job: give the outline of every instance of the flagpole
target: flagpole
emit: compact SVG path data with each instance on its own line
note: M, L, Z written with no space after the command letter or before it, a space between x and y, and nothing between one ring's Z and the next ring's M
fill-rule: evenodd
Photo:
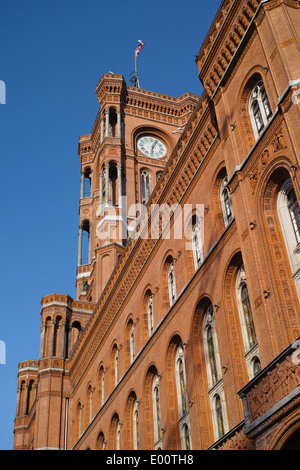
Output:
M134 87L139 88L140 88L139 79L138 81L137 63L137 59L141 50L145 43L139 40L139 44L138 48L135 49L135 72L132 73L131 76L130 80L132 81Z
M137 54L135 49L135 69L136 83L136 87L139 88L140 88L139 83L138 77L137 66Z

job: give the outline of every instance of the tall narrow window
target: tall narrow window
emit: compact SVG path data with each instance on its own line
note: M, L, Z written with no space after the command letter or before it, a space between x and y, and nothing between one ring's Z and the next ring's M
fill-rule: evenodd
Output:
M184 443L183 450L189 450L191 449L190 440L190 433L189 428L187 424L184 424L183 429L183 441Z
M154 440L156 444L162 437L161 430L161 414L160 405L159 384L159 379L157 375L155 375L153 381L153 388L152 392L153 404L154 429Z
M221 202L225 227L227 227L234 217L233 210L231 195L229 189L227 185L228 177L227 179L227 175L223 180L221 187Z
M87 168L84 172L84 192L83 196L84 198L92 196L91 195L91 177L92 173L90 168Z
M287 196L288 203L288 207L292 223L298 245L300 242L300 210L296 196L295 192L293 188L291 188Z
M204 317L204 323L203 334L205 353L206 362L208 378L209 388L212 388L218 381L221 376L218 355L218 351L216 333L215 328L214 311L211 303L206 310Z
M179 344L176 351L175 366L175 374L177 391L177 395L179 416L179 426L181 439L181 443L182 449L187 449L187 444L191 449L191 443L189 430L190 428L190 421L189 416L188 399L186 379L186 374L184 353L182 344ZM188 440L187 437L187 429L188 431Z
M256 139L260 136L272 116L272 112L266 91L263 82L260 80L255 86L252 91L249 102L249 111L253 129Z
M211 302L206 309L204 314L203 327L203 338L205 358L209 390L208 391L210 402L211 411L213 423L214 435L216 440L220 438L222 430L222 436L228 429L228 424L225 400L225 394L222 376L221 364L216 330L214 310ZM220 402L215 398L220 397ZM218 406L222 404L221 408Z
M250 347L254 346L257 342L256 334L254 324L251 307L249 297L248 289L246 284L244 284L241 288L241 301L242 303L245 320Z
M154 330L153 313L153 298L152 293L149 293L148 304L147 304L148 322L148 326L149 336L151 336L152 335Z
M118 419L116 430L116 450L120 450L121 446L120 448L121 431L121 425Z
M179 413L179 417L185 415L188 410L188 403L186 386L185 369L184 355L182 346L180 344L177 349L176 358L176 366L175 370L177 385L178 399Z
M82 224L81 228L82 232L81 249L81 260L80 264L83 265L89 264L90 260L90 225L89 221L85 220Z
M259 357L259 350L253 315L250 300L246 277L244 267L241 266L237 273L236 286L236 298L240 321L244 346L245 356L249 377L250 380L254 377L253 358L255 357Z
M105 374L104 369L102 366L100 370L101 389L101 407L104 403L105 399L105 387L104 389L105 383Z
M217 419L218 429L218 437L220 438L225 434L224 427L223 411L222 406L221 399L219 395L218 394L215 398L216 415Z
M215 349L213 337L212 330L211 326L209 325L206 332L207 338L206 337L208 348L209 358L209 362L211 373L212 381L214 385L218 380L217 368L216 361Z
M138 412L138 404L137 400L135 400L133 408L133 423L134 445L134 449L137 450L139 449L139 431Z
M118 360L119 358L118 353L118 349L119 348L115 347L115 351L114 354L115 352L114 363L114 373L115 383L115 387L118 383Z
M168 279L169 297L169 301L171 307L175 302L176 298L176 289L175 278L174 261L172 260L173 261L169 264L168 275Z
M290 178L288 178L281 187L277 199L277 208L282 231L286 247L287 255L289 259L292 273L292 277L296 287L299 299L300 299L300 210L298 202L292 182Z
M131 364L134 360L135 356L135 351L134 353L135 348L134 333L134 325L132 322L130 333L130 356Z
M195 269L199 268L201 264L203 256L202 250L201 233L200 224L198 216L194 215L192 219L192 245Z
M141 173L141 203L145 205L146 205L148 201L151 194L151 182L150 173L146 170L142 170Z

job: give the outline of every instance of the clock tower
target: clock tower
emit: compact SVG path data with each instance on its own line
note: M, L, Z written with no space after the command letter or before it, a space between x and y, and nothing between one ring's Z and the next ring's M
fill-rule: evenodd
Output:
M186 125L199 99L196 95L187 93L178 98L168 96L134 87L127 86L122 75L112 74L104 74L96 88L99 110L91 133L80 137L79 142L79 157L81 165L81 188L79 208L79 231L77 276L76 281L78 299L96 302L99 298L122 253L127 240L135 228L137 220L162 174L180 135L180 129Z

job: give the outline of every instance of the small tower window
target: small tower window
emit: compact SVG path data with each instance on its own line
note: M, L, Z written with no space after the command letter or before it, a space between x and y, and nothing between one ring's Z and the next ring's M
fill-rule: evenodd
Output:
M84 198L92 196L91 195L91 175L92 173L90 168L87 168L84 173Z

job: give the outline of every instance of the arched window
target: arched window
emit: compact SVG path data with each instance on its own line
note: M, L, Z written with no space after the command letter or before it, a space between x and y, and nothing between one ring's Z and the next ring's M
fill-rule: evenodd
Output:
M149 338L153 333L154 329L153 312L153 297L151 291L149 294L147 308L148 324Z
M133 430L134 446L134 450L138 450L139 448L139 431L138 412L138 404L137 400L135 400L133 408Z
M120 450L121 449L120 445L121 437L121 425L119 420L118 420L116 428L116 450Z
M289 259L293 278L295 283L299 298L300 298L300 208L291 179L289 178L282 185L278 194L277 205L277 209L282 230Z
M243 266L240 267L237 277L237 301L239 309L241 323L243 335L245 351L247 353L257 342L256 334L250 301L245 272Z
M87 397L87 402L88 400L87 407L87 413L88 411L87 421L89 424L92 420L92 414L93 396L93 390L91 386L91 384L88 388Z
M154 430L154 439L156 446L159 440L160 441L162 437L161 426L161 413L160 404L159 383L159 378L156 373L154 377L153 382L152 392L153 408Z
M80 402L78 402L77 409L77 415L78 431L78 435L80 438L82 431L82 415L83 407Z
M215 327L214 312L211 303L206 310L204 317L203 337L205 354L209 388L211 388L220 380L221 376L221 371L219 361L218 347Z
M81 228L82 232L81 249L81 259L80 264L82 265L89 264L90 260L90 225L89 221L85 220L82 225Z
M191 442L189 430L190 428L188 401L186 379L186 374L184 353L182 344L179 344L176 351L175 364L175 373L177 393L178 406L179 416L179 424L181 440L181 445L183 449L186 449L187 441L187 429L188 431L188 444L191 449Z
M218 380L218 374L217 369L216 358L214 342L212 330L212 328L210 325L207 327L206 334L206 338L208 350L209 358L209 365L211 373L212 380L214 385Z
M183 450L191 450L190 432L189 427L186 423L185 423L182 430L183 432L183 437L182 441L183 445L182 446Z
M199 268L202 262L203 258L202 246L201 235L200 221L197 215L192 216L192 245L195 269Z
M260 372L261 368L261 363L259 358L258 357L254 357L252 362L253 370L253 377L255 376Z
M288 207L292 223L297 243L298 245L300 242L300 210L296 196L295 192L293 188L291 188L288 193L287 195L287 199Z
M110 108L109 113L109 137L116 137L117 135L116 131L117 125L117 114L115 109L114 108Z
M176 298L176 288L175 277L174 260L172 260L169 265L168 272L168 281L169 297L169 301L171 307L175 302Z
M87 168L84 172L84 185L83 196L84 198L92 196L91 195L91 177L92 173L90 168Z
M118 345L114 345L113 350L114 368L114 385L117 386L118 382L118 375L119 357L119 352L117 346Z
M105 373L103 365L102 367L101 365L99 377L100 383L100 402L101 406L103 406L105 399Z
M156 178L157 184L161 178L161 177L163 173L164 172L160 171L156 173Z
M219 396L222 404L222 413L223 431L226 430L223 434L228 431L227 413L226 411L224 386L223 385L222 373L216 329L214 311L212 304L210 303L205 310L203 322L203 340L206 366L209 391L208 389L215 438L216 440L220 438L220 411L217 406L216 396Z
M116 206L118 206L118 181L117 164L114 162L110 162L109 167L109 205Z
M141 203L144 205L146 205L148 201L151 194L151 180L150 173L146 170L142 170L141 173Z
M176 365L175 369L177 388L179 415L180 418L187 413L188 409L188 403L186 385L186 378L185 367L184 354L183 350L182 345L179 345L177 349L176 356Z
M99 434L97 441L97 450L105 450L105 440L103 432L101 431Z
M225 227L227 227L234 217L232 202L231 195L229 189L227 185L228 180L227 176L222 180L220 195L222 208Z
M245 353L249 377L251 380L254 376L254 369L252 364L254 356L259 357L259 353L256 333L250 300L246 277L243 265L241 266L237 274L236 285L236 299L238 308L241 327Z
M247 334L249 342L250 347L254 346L257 342L256 334L255 329L250 302L249 297L248 289L246 284L243 284L240 289L241 301L247 330Z
M130 332L130 356L131 364L134 360L135 356L135 348L134 331L134 325L132 321Z
M254 133L256 139L260 136L272 116L272 112L264 85L261 79L256 84L251 93L249 103L249 111L252 125Z
M215 400L215 406L216 414L218 429L218 438L221 438L225 433L224 422L222 404L221 399L219 395L216 395Z

